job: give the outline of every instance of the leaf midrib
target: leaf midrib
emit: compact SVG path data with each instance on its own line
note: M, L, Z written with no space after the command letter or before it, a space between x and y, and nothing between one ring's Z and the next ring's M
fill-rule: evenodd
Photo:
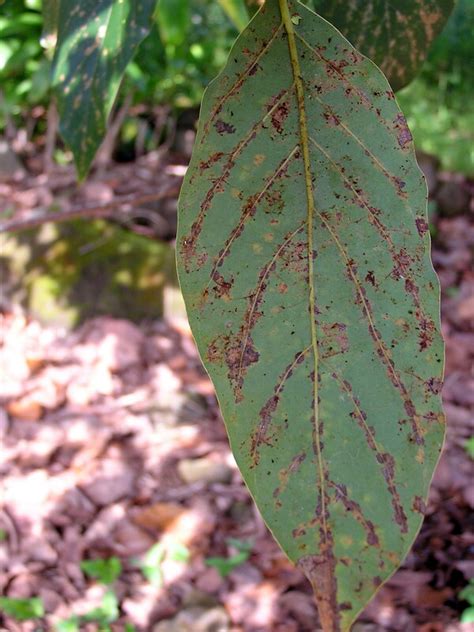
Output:
M311 168L308 127L305 102L304 89L294 27L290 13L287 0L278 0L283 23L288 39L288 48L295 85L295 89L298 112L300 143L303 159L305 184L307 204L307 248L310 322L311 344L313 352L313 414L314 418L313 441L316 452L318 470L320 494L322 527L325 538L327 541L328 530L326 522L326 496L324 486L325 481L320 433L319 404L319 363L318 340L315 318L316 308L316 291L314 279L314 266L313 253L314 249L313 228L314 217L316 213Z

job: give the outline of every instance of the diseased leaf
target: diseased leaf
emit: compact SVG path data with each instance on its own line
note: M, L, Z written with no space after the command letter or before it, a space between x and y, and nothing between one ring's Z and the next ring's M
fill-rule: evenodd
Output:
M401 0L395 2L391 0L312 0L311 4L317 12L340 30L358 50L370 58L383 70L394 90L398 90L408 84L417 73L425 59L432 43L444 26L454 6L454 0Z
M305 572L313 585L324 631L345 630L405 556L421 524L427 492L443 439L444 423L439 394L443 363L443 348L439 330L439 286L430 261L425 182L416 162L410 133L386 79L374 64L359 54L335 28L296 1L269 0L237 40L224 70L205 93L194 152L179 202L178 259L179 275L191 325L204 363L214 383L237 463L267 524L287 555Z
M79 3L74 0L60 0L58 38L54 57L53 80L57 95L61 134L73 153L79 177L83 178L87 173L97 150L105 134L107 119L116 97L122 76L139 43L148 33L156 0L85 0Z

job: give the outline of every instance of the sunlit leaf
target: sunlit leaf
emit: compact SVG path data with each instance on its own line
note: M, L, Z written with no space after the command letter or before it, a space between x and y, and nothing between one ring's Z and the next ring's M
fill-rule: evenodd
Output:
M266 523L288 556L305 572L313 585L324 631L345 630L406 555L421 525L428 488L442 443L444 424L439 394L443 363L443 348L439 330L439 286L430 261L425 182L416 162L410 133L383 73L349 44L334 27L297 2L269 0L235 43L226 67L205 93L194 152L179 202L178 261L180 279L194 336L204 363L214 383L236 460Z
M86 0L79 2L72 0L61 0L59 13L58 34L54 61L53 80L56 90L59 114L61 119L60 132L73 153L79 176L84 177L89 169L96 152L105 134L107 119L115 100L122 76L138 45L148 33L156 0Z
M454 0L312 0L311 4L317 12L333 24L350 40L352 44L376 63L382 69L392 85L393 89L397 90L409 83L421 67L432 43L444 26L454 6Z
M246 26L249 20L249 16L244 0L218 0L220 5L232 21L236 27L239 31L243 30Z

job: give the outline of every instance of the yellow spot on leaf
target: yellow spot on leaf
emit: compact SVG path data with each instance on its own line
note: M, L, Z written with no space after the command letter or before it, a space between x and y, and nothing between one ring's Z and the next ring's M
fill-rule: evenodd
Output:
M261 165L264 161L266 157L262 154L256 154L253 161L256 166L257 166Z

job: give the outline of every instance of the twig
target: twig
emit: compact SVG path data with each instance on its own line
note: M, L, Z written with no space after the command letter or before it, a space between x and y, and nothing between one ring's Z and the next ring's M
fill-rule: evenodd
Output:
M180 184L176 184L168 188L152 193L140 196L126 196L118 198L111 202L103 205L88 207L73 208L69 210L55 213L47 212L40 213L20 219L13 219L0 223L0 233L21 231L39 226L49 222L59 223L79 218L84 218L89 217L94 218L109 217L118 209L125 213L127 209L121 207L134 207L149 202L176 196L179 192L180 188Z

